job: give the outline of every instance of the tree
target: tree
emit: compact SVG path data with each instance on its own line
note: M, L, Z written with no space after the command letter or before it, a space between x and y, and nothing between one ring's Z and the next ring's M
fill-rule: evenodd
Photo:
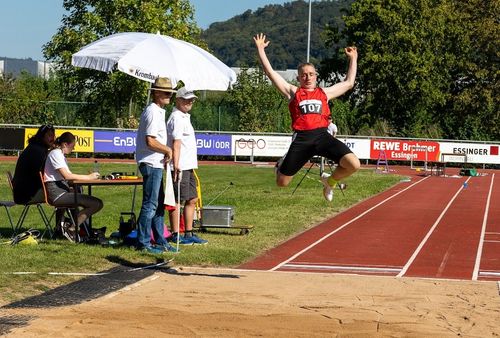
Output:
M400 136L484 139L498 139L498 55L498 32L499 0L484 1L474 0L366 0L354 2L344 19L345 29L330 26L326 33L331 47L340 49L340 42L357 45L359 52L357 87L351 101L358 106L358 129L365 129L377 123L387 124L387 129ZM333 78L343 61L340 51L324 62L320 73L325 78ZM493 127L480 122L486 118L495 122Z
M55 115L55 108L49 103L59 99L58 83L56 78L52 77L46 79L32 75L23 71L17 79L0 77L0 122L5 123L37 124L50 122L54 121Z
M281 95L267 79L261 70L253 70L243 69L239 75L234 88L229 91L227 97L228 103L238 115L238 119L239 123L238 130L249 132L290 132L290 120L286 101Z
M82 123L89 125L113 127L122 125L127 127L128 115L134 115L141 111L146 102L147 83L119 72L108 74L93 70L81 69L71 66L71 56L82 47L105 36L120 32L132 31L154 33L159 32L205 47L199 40L200 30L194 22L192 5L186 0L63 0L63 7L70 13L62 19L62 25L52 39L44 47L44 54L46 58L59 64L57 74L60 79L68 100L82 100L95 103L91 109L84 109L80 112Z

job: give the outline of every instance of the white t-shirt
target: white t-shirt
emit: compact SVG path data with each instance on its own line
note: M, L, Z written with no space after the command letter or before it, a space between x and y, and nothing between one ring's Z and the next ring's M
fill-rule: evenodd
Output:
M328 131L331 135L335 135L336 134L338 130L336 125L332 122L328 125Z
M165 110L161 108L155 103L151 103L142 113L136 139L136 159L138 163L145 163L155 168L162 168L164 167L163 163L164 155L163 153L153 151L147 147L146 140L146 136L151 136L155 137L157 141L163 145L167 145L167 136L165 120Z
M190 114L181 112L175 106L167 122L168 145L173 149L173 140L181 140L181 145L179 159L179 169L182 170L198 169L197 154L197 150L195 132L190 120Z
M70 174L71 172L69 168L65 157L61 149L56 148L49 152L46 160L44 170L44 181L46 182L57 181L61 181L65 178L59 173L58 169L65 168Z

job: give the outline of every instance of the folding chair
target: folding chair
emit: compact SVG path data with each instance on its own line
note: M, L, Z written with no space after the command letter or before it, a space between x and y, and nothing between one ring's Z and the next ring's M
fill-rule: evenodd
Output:
M26 217L31 206L35 205L38 210L44 224L46 228L46 232L48 229L50 237L54 236L53 235L52 229L50 225L49 220L41 203L28 203L26 204L21 204L25 206L24 207L15 226L13 236L19 233L22 228ZM13 177L10 171L6 172L8 182L13 196L14 195L13 186ZM44 233L45 235L45 230ZM42 236L43 238L43 233Z
M15 231L15 227L13 222L12 217L10 213L10 208L16 205L15 202L11 201L0 201L0 206L5 208L9 222L12 228L13 232Z
M80 234L79 232L79 228L76 223L72 213L73 208L69 207L61 207L55 206L49 203L48 196L42 172L39 173L44 193L45 203L49 206L54 208L54 212L52 213L51 217L47 219L49 225L51 222L58 210L64 210L64 213L71 222L75 229L75 236L74 241L76 242L80 242L81 240ZM89 231L85 224L83 224L84 231L86 232L87 238L89 235ZM63 218L64 220L64 216L63 214Z

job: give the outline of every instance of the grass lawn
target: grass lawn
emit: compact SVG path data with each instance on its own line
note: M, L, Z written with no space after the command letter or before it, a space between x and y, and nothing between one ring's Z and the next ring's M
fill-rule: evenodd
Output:
M235 208L234 225L254 226L248 235L240 235L238 229L211 229L199 235L210 242L205 246L181 247L181 253L163 255L167 258L175 257L175 265L218 266L230 267L236 266L252 258L358 202L387 189L401 179L397 176L375 174L373 170L362 170L346 180L349 187L345 197L337 191L333 203L323 200L318 168L313 168L292 197L291 193L306 171L299 172L288 188L277 188L274 182L274 168L236 165L202 165L197 172L201 181L204 206L217 197L211 205L229 205ZM43 240L37 245L9 245L8 240L12 232L4 210L0 210L0 216L0 273L0 303L17 300L74 280L79 277L49 275L48 272L97 272L114 267L117 263L146 264L156 263L160 257L139 252L124 246L105 247L96 245L74 244L64 240ZM93 217L93 228L107 226L107 236L118 229L120 212L130 212L134 188L130 186L104 187L92 188L93 195L104 200L104 208ZM14 171L15 161L2 161L0 165L0 200L12 200L12 195L5 175L6 171ZM108 174L115 171L136 172L135 164L115 163L100 163L101 174ZM36 208L32 208L24 224L24 228L45 229ZM73 173L84 173L91 170L93 163L69 163ZM142 196L142 188L138 187L134 213L138 215ZM14 223L18 219L22 206L11 207ZM33 272L33 274L11 274L15 272Z

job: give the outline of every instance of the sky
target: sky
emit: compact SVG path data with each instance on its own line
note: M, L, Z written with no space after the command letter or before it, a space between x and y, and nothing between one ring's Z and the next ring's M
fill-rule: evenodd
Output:
M50 40L60 26L65 11L62 6L63 0L0 0L0 57L19 58L23 59L28 58L40 61L44 60L42 50L42 46ZM206 29L211 23L224 21L242 13L249 9L254 10L269 4L281 4L293 1L290 0L190 0L195 10L195 19L199 27Z

